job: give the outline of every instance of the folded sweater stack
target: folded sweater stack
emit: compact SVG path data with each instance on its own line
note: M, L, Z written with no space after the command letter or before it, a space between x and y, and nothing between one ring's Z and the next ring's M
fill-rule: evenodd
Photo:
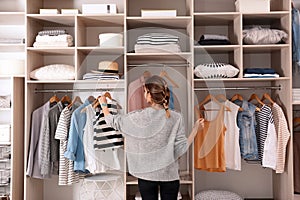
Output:
M171 53L181 52L181 50L179 44L179 38L180 37L165 33L150 33L139 36L138 38L135 45L135 52L138 53L150 53L173 52Z
M270 68L247 68L245 69L244 70L244 78L277 78L279 77L279 73L278 75L275 70Z
M71 35L67 34L65 30L48 30L44 31L40 31L36 37L35 41L33 45L35 47L68 47L73 46L73 38Z

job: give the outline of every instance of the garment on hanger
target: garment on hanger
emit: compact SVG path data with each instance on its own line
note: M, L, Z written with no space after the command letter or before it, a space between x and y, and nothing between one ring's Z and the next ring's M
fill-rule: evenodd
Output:
M139 78L131 82L128 86L128 112L145 108L150 106L147 102L144 97L144 90L143 85L144 87L145 80L144 76L140 76Z
M298 9L294 7L293 9L292 7L292 60L296 65L296 67L294 71L299 72L300 60L300 40L299 42L300 34L300 13Z
M219 112L216 117L213 121L209 121L205 119L204 124L204 128L198 131L194 141L194 165L196 169L209 171L210 172L226 172L225 154L224 149L225 134L226 128L224 122L224 105L222 105Z
M258 150L259 160L262 161L262 166L270 168L276 170L276 165L277 159L276 161L277 143L277 138L272 112L270 107L266 105L263 105L260 111L256 111L255 113L256 123L256 134L258 145Z
M83 132L86 122L86 112L81 112L81 110L91 103L88 98L86 99L83 104L76 109L73 113L71 117L71 122L70 126L68 142L67 146L67 150L64 154L65 157L73 161L74 161L74 171L82 172L83 173L87 173L86 169L85 168L84 153L83 144L83 136L84 132Z
M124 145L123 138L122 134L117 130L116 130L107 124L104 118L104 114L101 107L100 106L100 111L98 116L97 117L93 122L94 130L94 149L97 150L101 150L121 147ZM117 106L117 102L109 99L107 98L108 101L107 106L110 113L114 115L118 113Z
M241 170L241 157L239 141L239 128L237 125L237 114L240 107L233 103L227 100L224 103L224 105L230 108L231 112L225 112L224 115L224 123L226 128L224 146L225 156L226 168L228 169L237 170ZM212 110L210 111L205 111L205 118L209 121L211 121L217 117L218 111L214 111L221 108L219 104L215 103L214 101L210 101L204 105L205 110Z
M74 102L70 107L68 106L63 109L60 115L55 134L55 139L59 140L60 142L59 147L59 168L58 185L70 185L79 182L79 174L72 169L74 169L74 165L72 160L67 159L64 155L64 154L67 150L67 146L69 131L70 126L71 116L74 110L78 108L81 104L78 102Z
M281 107L276 103L273 103L273 105L271 108L274 120L274 123L277 135L277 151L276 155L277 159L276 168L276 173L283 173L284 171L285 162L286 158L286 152L287 144L289 140L290 136L290 132L288 128L288 124L283 111Z
M56 105L51 108L50 109L46 117L46 122L44 128L44 130L41 136L40 141L41 145L40 146L41 150L40 155L39 161L40 159L41 173L43 176L47 176L51 174L58 174L58 157L59 145L58 141L54 139L54 137L56 129L60 114L63 108L63 104L60 100Z
M39 142L41 137L40 136L42 132L43 127L42 124L44 116L49 112L50 106L50 101L47 101L44 105L40 107L33 111L31 119L31 120L30 142L28 155L27 166L26 175L34 178L38 178L40 179L45 178L49 178L48 176L44 177L43 175L42 177L41 170L39 164L39 157L40 153Z
M84 130L83 141L85 160L85 167L90 173L94 174L107 172L109 170L119 170L120 168L120 163L118 157L118 153L117 149L112 150L114 149L98 150L96 151L94 147L94 131L93 122L95 118L97 118L100 113L101 112L96 112L92 105L91 104L86 107L87 118L86 123Z
M293 161L294 177L294 192L296 193L300 193L300 155L300 132L298 131L294 131L293 134Z
M258 148L256 135L255 130L255 114L256 106L249 102L245 100L241 100L237 99L236 100L232 101L243 109L243 110L238 112L237 119L237 123L240 130L239 135L239 141L240 147L241 157L246 160L257 160L258 158Z

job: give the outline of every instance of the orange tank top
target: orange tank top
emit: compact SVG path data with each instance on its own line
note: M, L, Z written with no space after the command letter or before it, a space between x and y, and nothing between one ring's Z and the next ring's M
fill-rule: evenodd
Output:
M222 106L217 116L214 120L210 121L205 120L203 129L198 131L197 135L194 142L194 166L196 169L209 171L210 172L226 172L225 154L224 149L225 134L226 128L224 122L224 106Z

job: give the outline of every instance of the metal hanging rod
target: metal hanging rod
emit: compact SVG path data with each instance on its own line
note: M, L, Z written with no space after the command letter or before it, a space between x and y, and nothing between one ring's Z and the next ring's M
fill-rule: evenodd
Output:
M145 66L143 67L147 66L160 67L164 67L168 66L173 67L183 67L188 66L188 68L190 64L188 63L179 63L181 64L177 63L146 63L142 64L129 64L126 66L131 67L141 67Z
M35 89L34 92L37 93L64 93L81 92L90 92L105 91L120 90L124 90L124 88L99 88L97 89Z
M261 86L251 87L217 87L201 88L194 88L194 91L200 91L217 90L254 90L252 89L257 90L257 89L264 90L269 90L267 89L276 90L281 90L281 85L277 86L263 86L259 87Z

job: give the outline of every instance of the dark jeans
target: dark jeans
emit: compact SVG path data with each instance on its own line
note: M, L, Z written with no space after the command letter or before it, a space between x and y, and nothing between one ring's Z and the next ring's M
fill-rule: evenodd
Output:
M177 200L178 193L179 191L179 187L180 185L179 180L171 181L151 181L140 179L138 179L138 184L139 190L141 194L142 198L142 200L158 200L158 189L160 189L160 192L161 200Z

